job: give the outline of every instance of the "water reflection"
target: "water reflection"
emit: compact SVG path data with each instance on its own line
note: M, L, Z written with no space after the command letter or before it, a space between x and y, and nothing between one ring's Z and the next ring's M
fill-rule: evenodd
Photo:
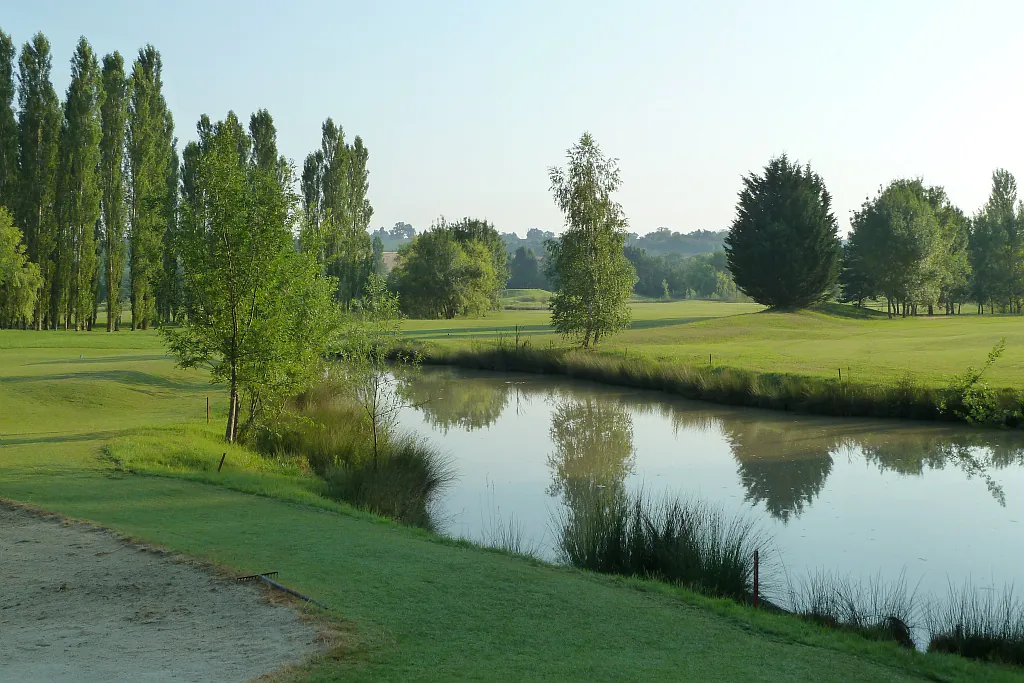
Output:
M562 495L563 502L574 511L582 501L589 500L596 494L616 496L623 492L626 478L634 470L635 460L632 418L622 406L589 397L583 400L559 399L551 418L550 436L554 451L548 456L548 465L552 473L552 482L548 490L550 496Z
M447 369L426 369L421 375L403 381L400 390L434 428L446 433L454 429L470 431L491 427L508 411L521 412L525 405L541 402L550 416L548 465L552 479L547 492L571 506L574 498L591 489L621 490L636 464L635 420L645 416L656 416L670 422L676 441L692 441L695 434L707 434L728 445L747 503L761 506L783 524L801 516L821 494L839 458L909 477L922 477L926 472L956 468L968 480L982 482L996 503L1006 506L1006 493L991 473L1000 469L1024 465L1024 443L1018 433L974 429L952 425L803 417L790 414L715 406L648 392L608 388L541 377L479 374ZM678 444L661 440L658 448L678 450Z

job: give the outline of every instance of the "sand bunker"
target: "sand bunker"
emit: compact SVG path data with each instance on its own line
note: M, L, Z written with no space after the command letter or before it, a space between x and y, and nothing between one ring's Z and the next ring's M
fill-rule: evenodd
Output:
M109 532L38 516L0 505L0 681L42 682L61 681L245 681L306 658L317 649L315 627L298 619L296 611L266 603L257 587L219 578L206 570L175 561L171 556L127 544Z

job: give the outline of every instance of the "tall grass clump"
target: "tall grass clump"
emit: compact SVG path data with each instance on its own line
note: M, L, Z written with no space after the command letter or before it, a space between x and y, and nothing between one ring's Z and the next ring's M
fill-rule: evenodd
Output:
M726 597L745 602L751 599L753 587L754 553L761 545L763 540L753 521L740 517L730 518L706 503L669 499L659 502L649 499L642 493L630 494L585 487L570 494L566 510L555 520L559 548L566 562L577 567L603 573L650 578L689 587L714 596Z
M454 480L454 472L447 458L439 451L424 440L408 435L400 435L396 437L389 436L381 449L376 463L372 458L341 462L330 470L326 477L328 496L410 525L436 530L430 507L438 494Z
M795 586L791 581L788 588L789 609L806 620L835 629L855 632L869 639L894 641L904 647L911 649L916 647L913 633L918 624L917 592L908 590L904 573L896 582L886 583L879 575L865 582L824 572L807 575Z
M375 446L374 429L364 410L345 395L343 387L326 383L297 397L289 403L287 412L273 423L261 426L251 437L254 446L262 453L278 456L304 456L308 462L310 469L324 480L327 497L415 526L435 528L430 513L433 500L455 477L449 459L425 441L412 436L390 433L378 433Z
M952 653L974 659L1024 666L1024 604L1014 596L1012 587L1007 587L1000 593L994 590L978 590L968 583L959 588L950 586L947 600L929 610L929 629L932 635L927 651Z

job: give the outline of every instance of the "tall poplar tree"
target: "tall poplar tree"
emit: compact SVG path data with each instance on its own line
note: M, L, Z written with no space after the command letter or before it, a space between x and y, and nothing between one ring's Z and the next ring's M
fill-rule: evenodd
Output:
M100 151L103 92L99 62L84 36L79 41L71 61L71 80L64 107L64 119L60 142L61 159L58 198L61 228L57 248L58 277L54 279L57 286L53 299L57 305L51 313L55 321L63 314L65 327L91 328L97 273L97 252L96 227L101 215Z
M101 107L100 174L102 219L101 226L107 306L107 332L119 329L121 310L120 286L127 259L126 225L125 146L129 84L124 69L124 61L118 51L104 56L102 74L104 97Z
M40 272L40 293L36 300L35 327L40 330L44 324L57 324L47 317L48 294L52 289L54 274L52 259L57 234L56 195L58 160L58 144L62 116L58 99L51 81L52 61L49 42L42 33L38 33L22 49L19 61L18 120L19 154L18 193L16 212L17 222L23 231L30 261L38 264Z
M168 177L171 171L171 157L173 153L173 122L162 92L162 61L159 53L151 44L141 49L132 69L128 112L129 208L129 231L131 279L132 329L146 329L156 316L156 282L161 272L163 236L168 222Z
M302 239L303 249L317 254L327 273L338 280L336 297L343 306L349 306L364 290L373 266L372 242L368 230L373 211L368 199L368 152L358 135L351 146L345 143L343 130L329 118L323 123L321 149L308 155L304 164L301 182L305 213Z
M0 206L6 206L12 213L15 208L17 192L18 129L13 107L16 90L14 75L14 65L16 54L14 43L9 35L0 30Z

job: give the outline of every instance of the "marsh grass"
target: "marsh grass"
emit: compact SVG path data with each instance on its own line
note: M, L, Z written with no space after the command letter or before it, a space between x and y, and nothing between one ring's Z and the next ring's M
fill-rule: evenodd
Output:
M945 388L923 386L909 372L885 384L856 383L846 380L780 373L769 373L710 364L701 366L661 361L627 353L591 352L554 347L540 348L516 343L510 338L502 338L494 343L476 341L468 348L407 343L395 348L394 354L419 354L423 362L495 371L525 372L558 375L616 385L664 391L691 399L733 405L827 415L949 421L966 421L964 402L970 398L955 381ZM1018 427L1022 422L1022 397L1019 391L1007 388L987 390L988 409L981 418L971 422Z
M560 552L567 564L597 572L655 579L691 588L712 596L727 597L742 602L750 601L753 589L754 549L764 550L766 542L753 520L742 517L731 518L706 503L673 499L654 501L641 492L632 494L580 486L572 495L572 500L555 521Z
M819 572L805 577L796 584L788 582L788 609L808 621L832 628L857 633L873 640L891 640L908 649L917 647L913 634L919 627L919 610L917 590L909 590L904 573L895 581L887 584L880 575L865 581L823 572Z
M375 454L373 429L363 409L346 399L342 387L326 383L294 399L288 413L274 424L264 426L251 436L253 445L262 453L275 457L303 456L311 469L326 482L325 494L329 497L407 524L434 530L436 526L431 514L434 500L456 477L449 458L425 440L406 434L378 434L377 450Z
M931 633L928 651L952 653L974 659L1024 666L1024 605L1014 594L1012 587L1005 587L1002 592L991 589L979 589L966 582L961 588L950 586L947 599L933 606L928 615L929 629Z

